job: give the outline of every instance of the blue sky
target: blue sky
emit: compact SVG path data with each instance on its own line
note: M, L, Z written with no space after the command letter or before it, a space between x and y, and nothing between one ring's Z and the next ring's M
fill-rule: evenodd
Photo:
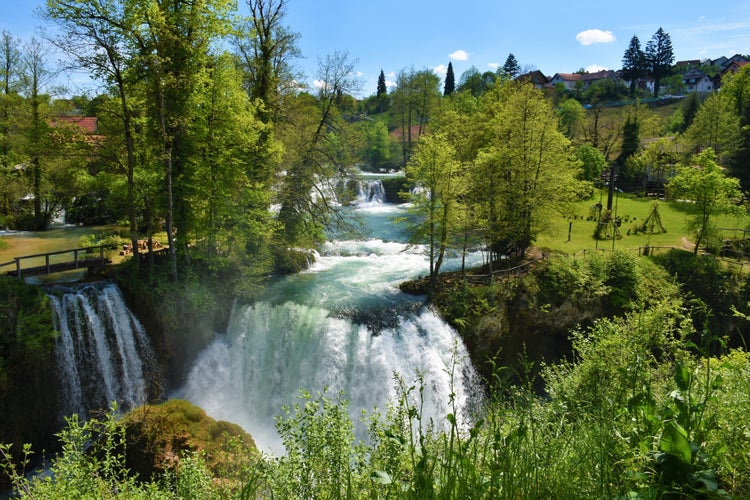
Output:
M307 77L308 84L314 81L318 60L335 51L345 51L357 61L356 70L361 73L363 84L359 97L374 94L380 69L385 72L387 80L392 81L399 69L430 69L443 76L448 62L452 62L457 79L473 65L482 73L503 64L511 52L522 67L540 70L548 76L585 69L620 69L623 55L633 35L638 36L643 48L660 25L670 35L677 60L713 58L750 53L750 1L714 0L710 2L681 2L650 0L609 1L595 0L550 1L546 0L451 0L287 0L286 25L300 35L299 45L304 57L296 63ZM21 39L29 39L43 23L33 13L35 6L43 4L42 0L0 0L0 28Z

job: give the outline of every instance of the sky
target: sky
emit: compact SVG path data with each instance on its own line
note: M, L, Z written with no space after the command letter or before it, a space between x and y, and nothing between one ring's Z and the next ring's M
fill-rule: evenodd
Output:
M344 52L356 62L355 68L363 84L355 96L365 97L375 93L379 72L383 71L389 84L394 82L398 71L430 69L443 78L448 62L452 63L457 83L464 71L473 67L482 72L502 66L511 52L523 69L538 70L551 77L556 73L571 73L580 70L621 69L623 55L632 37L637 35L643 49L660 26L670 35L676 60L715 58L750 53L750 0L714 0L710 2L690 2L666 0L574 0L564 1L532 0L288 0L284 25L299 35L298 45L304 57L294 63L304 74L306 84L314 85L319 60L336 52ZM40 37L39 28L45 24L34 12L43 0L0 0L0 31L7 31L20 40ZM72 84L85 85L79 77ZM243 12L245 0L238 0Z

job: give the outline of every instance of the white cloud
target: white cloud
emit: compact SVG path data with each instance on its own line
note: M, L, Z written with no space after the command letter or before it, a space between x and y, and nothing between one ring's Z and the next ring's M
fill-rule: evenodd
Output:
M596 65L598 64L594 64L587 66L585 69L586 72L591 73L595 73L601 71L609 70L610 68L604 66Z
M432 69L435 74L445 77L447 73L447 66L442 64L438 66Z
M584 46L601 43L611 43L615 41L615 35L610 31L604 31L597 29L590 29L581 32L576 35L576 40Z
M462 61L467 61L469 58L469 53L464 50L460 49L449 54L449 58L453 60Z
M491 62L492 63L488 63L488 67L494 70L497 70L500 66L500 64L499 63Z
M386 87L389 88L396 88L397 86L397 82L395 81L390 80L386 80Z

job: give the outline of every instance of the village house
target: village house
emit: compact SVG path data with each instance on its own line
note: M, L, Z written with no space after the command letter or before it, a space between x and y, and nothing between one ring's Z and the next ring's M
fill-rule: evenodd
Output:
M612 70L605 70L592 73L557 73L550 79L549 83L554 86L561 82L567 90L573 90L577 88L581 88L584 89L596 82L610 79L615 80L619 79L616 72Z
M683 75L682 80L688 93L697 92L699 93L704 92L711 92L717 88L714 80L702 70L697 67L690 67Z
M540 71L536 70L519 76L515 80L522 82L528 82L533 84L537 89L541 89L549 86L550 82L549 78Z

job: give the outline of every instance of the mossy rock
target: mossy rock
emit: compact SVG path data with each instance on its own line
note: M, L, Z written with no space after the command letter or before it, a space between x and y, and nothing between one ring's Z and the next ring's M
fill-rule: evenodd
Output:
M180 461L187 453L200 453L204 458L209 469L215 477L220 477L228 470L236 469L235 465L257 451L253 438L238 425L223 421L218 421L208 416L204 410L184 400L173 399L158 405L144 405L129 412L120 420L124 427L127 441L126 464L129 470L141 480L149 480L160 475L165 471L179 467Z

